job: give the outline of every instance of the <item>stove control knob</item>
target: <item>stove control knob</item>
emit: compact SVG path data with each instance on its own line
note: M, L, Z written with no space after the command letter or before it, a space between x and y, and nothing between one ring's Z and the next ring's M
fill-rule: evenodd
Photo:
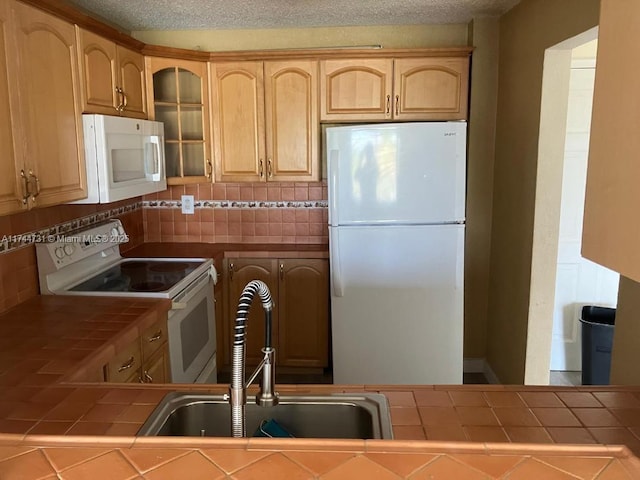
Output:
M69 256L73 254L75 250L75 246L71 244L67 244L63 246L64 254L68 256Z
M61 259L63 258L65 254L62 247L57 247L54 252L56 257L59 259Z

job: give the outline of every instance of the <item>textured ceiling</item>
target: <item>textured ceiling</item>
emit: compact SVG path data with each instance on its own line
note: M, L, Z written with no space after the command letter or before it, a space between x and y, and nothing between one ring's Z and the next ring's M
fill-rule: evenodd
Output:
M521 0L209 0L66 0L70 3L110 23L129 31L150 30L233 29L248 29L372 25L398 25L468 23L473 17L502 14Z

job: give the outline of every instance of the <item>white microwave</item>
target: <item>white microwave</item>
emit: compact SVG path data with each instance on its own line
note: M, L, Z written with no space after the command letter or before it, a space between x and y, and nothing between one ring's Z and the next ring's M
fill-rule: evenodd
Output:
M164 124L159 122L95 114L83 114L84 137L88 193L88 197L72 203L108 203L164 190L167 188L166 180L164 138Z

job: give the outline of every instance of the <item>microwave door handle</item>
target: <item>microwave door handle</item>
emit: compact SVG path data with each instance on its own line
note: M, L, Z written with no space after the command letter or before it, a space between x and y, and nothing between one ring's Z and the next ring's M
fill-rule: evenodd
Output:
M162 178L162 170L161 172L162 165L161 158L162 152L160 146L160 137L157 135L151 135L149 138L150 143L152 144L152 148L153 172L151 172L151 180L156 181L160 181Z

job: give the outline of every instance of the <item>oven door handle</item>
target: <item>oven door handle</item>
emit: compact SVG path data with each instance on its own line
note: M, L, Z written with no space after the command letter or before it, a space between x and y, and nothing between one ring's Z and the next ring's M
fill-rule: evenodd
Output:
M187 303L185 302L177 302L173 301L172 304L172 309L177 310L181 310L186 308L187 307Z

